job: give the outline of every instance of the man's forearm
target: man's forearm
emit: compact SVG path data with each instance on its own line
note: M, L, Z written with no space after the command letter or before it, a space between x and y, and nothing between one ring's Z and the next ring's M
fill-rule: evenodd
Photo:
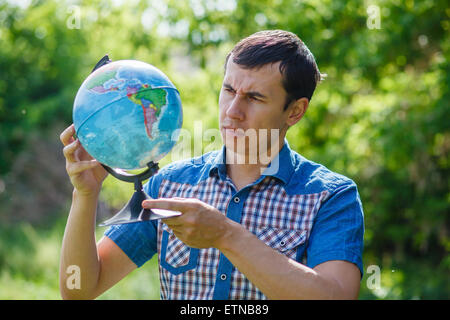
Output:
M241 272L270 299L335 299L340 296L339 287L338 283L329 278L325 278L316 271L289 258L268 246L250 232L238 224L230 220L229 223L229 231L224 239L220 244L218 248L230 261Z
M63 298L76 299L81 299L92 298L97 284L100 267L97 250L95 235L95 224L98 195L80 195L74 189L72 203L64 235L62 246L60 262L60 290ZM67 271L70 266L76 266L76 269L80 271L79 288L67 285L67 280L71 273Z

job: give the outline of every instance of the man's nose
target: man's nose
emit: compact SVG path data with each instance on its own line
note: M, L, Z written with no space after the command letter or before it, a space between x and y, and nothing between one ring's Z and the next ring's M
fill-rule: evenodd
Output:
M226 114L229 118L234 119L240 120L244 120L244 114L243 109L245 106L245 98L237 94L233 97L233 98L230 104L227 109Z

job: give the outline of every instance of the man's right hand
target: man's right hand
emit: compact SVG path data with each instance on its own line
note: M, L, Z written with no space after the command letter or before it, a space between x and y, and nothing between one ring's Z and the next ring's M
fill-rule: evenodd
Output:
M93 196L91 195L96 195L100 192L101 186L108 173L101 165L99 162L91 157L82 146L78 139L74 139L75 129L73 124L61 132L60 139L64 146L63 153L66 159L66 170L70 178L72 184L79 194Z

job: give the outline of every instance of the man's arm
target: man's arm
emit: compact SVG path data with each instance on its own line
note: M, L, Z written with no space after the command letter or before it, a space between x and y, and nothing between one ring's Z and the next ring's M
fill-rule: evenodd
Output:
M181 211L182 216L162 220L173 230L176 236L187 245L198 248L214 247L220 250L230 261L243 274L270 299L356 299L359 291L360 271L354 264L344 261L328 261L318 265L313 269L292 260L267 245L238 223L229 219L212 206L195 199L173 199L146 200L142 203L145 208L157 208Z
M96 245L95 236L95 219L96 199L91 199L78 196L76 190L74 192L72 206L69 216L64 235L61 253L60 264L60 292L63 299L94 299L114 285L137 267L119 247L111 240L107 237L103 237ZM67 271L69 267L74 265L78 267L80 279L80 284L79 289L67 284L71 273Z
M75 132L72 124L61 134L60 139L64 146L63 152L66 159L66 169L74 187L72 203L63 239L60 262L60 291L63 299L93 299L109 288L134 269L136 266L113 241L105 237L101 239L97 246L95 238L95 226L97 202L102 182L106 176L106 172L99 163L92 159L73 136ZM72 274L68 271L70 266L76 266L79 271L80 283L79 288L66 284Z
M241 272L270 299L354 299L358 297L360 282L360 271L354 264L344 261L328 261L321 264L312 269L285 256L267 245L250 232L234 221L228 220L229 225L227 234L222 238L217 247L230 261Z

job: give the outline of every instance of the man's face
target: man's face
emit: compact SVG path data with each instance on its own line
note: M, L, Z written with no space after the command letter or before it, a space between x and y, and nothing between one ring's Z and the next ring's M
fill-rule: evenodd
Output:
M257 150L251 144L255 144L255 140L250 138L255 132L257 136L258 154L265 152L271 147L270 142L271 129L278 130L279 138L271 144L277 143L280 148L287 130L288 111L283 111L287 94L282 85L282 76L279 70L279 63L269 64L257 69L245 69L234 63L231 56L227 64L225 75L219 97L219 122L222 139L228 150L232 150L236 153L243 153L237 147L245 141L245 153L248 157L249 150ZM260 135L264 135L267 131L267 149L265 144L259 142ZM260 129L268 129L266 131Z

